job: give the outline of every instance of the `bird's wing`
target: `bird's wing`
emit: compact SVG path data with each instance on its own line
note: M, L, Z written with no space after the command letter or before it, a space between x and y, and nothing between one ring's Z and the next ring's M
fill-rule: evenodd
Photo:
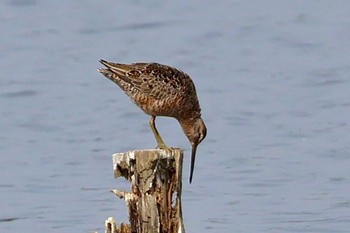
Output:
M116 75L122 80L127 83L131 85L140 92L147 95L151 96L156 99L161 99L167 96L174 96L180 93L192 92L196 90L193 83L189 76L183 72L174 68L156 63L134 63L129 65L125 64L114 63L101 60L100 62Z
M178 96L176 95L186 94L186 92L190 92L194 90L194 85L192 81L188 75L181 71L174 68L156 63L148 63L144 68L138 78L139 80L137 88L144 93L146 93L153 97L157 99L161 99L165 97Z

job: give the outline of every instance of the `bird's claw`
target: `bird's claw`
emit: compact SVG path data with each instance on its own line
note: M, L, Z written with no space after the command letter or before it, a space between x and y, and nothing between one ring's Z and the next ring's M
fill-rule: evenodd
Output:
M172 152L174 148L166 146L165 144L161 145L157 145L156 149L166 150L169 154L170 153Z

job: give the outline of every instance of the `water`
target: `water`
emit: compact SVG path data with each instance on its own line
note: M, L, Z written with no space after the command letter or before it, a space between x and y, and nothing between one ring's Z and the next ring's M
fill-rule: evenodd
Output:
M196 84L208 130L208 137L199 147L193 185L187 184L189 166L185 166L183 208L186 232L289 232L346 233L350 226L350 160L349 156L350 74L349 56L350 22L348 1L195 1L191 2L125 1L63 1L9 0L0 2L0 22L2 33L0 40L0 140L0 232L103 232L103 221L112 215L119 221L127 221L125 204L107 191L112 188L120 187L126 184L113 179L111 154L128 150L155 147L155 142L147 123L148 119L117 87L96 72L99 58L120 62L155 61L181 68L192 76ZM162 118L158 120L159 129L168 144L185 148L188 155L190 147L176 120ZM185 164L189 164L189 156L185 157Z

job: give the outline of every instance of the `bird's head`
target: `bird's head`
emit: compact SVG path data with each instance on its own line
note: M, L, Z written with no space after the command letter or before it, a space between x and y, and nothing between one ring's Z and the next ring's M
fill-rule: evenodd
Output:
M207 131L206 127L202 118L198 118L194 120L193 123L185 133L189 140L192 146L193 147L197 147L204 138L206 137Z
M181 124L184 131L192 146L191 158L190 177L189 181L192 182L193 173L194 169L195 159L197 147L206 136L207 132L207 130L203 120L200 117L195 119L191 119Z

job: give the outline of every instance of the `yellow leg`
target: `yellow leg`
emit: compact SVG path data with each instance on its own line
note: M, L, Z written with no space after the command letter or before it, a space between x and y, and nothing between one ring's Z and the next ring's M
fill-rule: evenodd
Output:
M155 116L151 116L151 120L150 118L149 124L151 128L157 142L159 149L170 149L170 148L166 146L164 142L156 128L155 123L155 118L156 118Z

